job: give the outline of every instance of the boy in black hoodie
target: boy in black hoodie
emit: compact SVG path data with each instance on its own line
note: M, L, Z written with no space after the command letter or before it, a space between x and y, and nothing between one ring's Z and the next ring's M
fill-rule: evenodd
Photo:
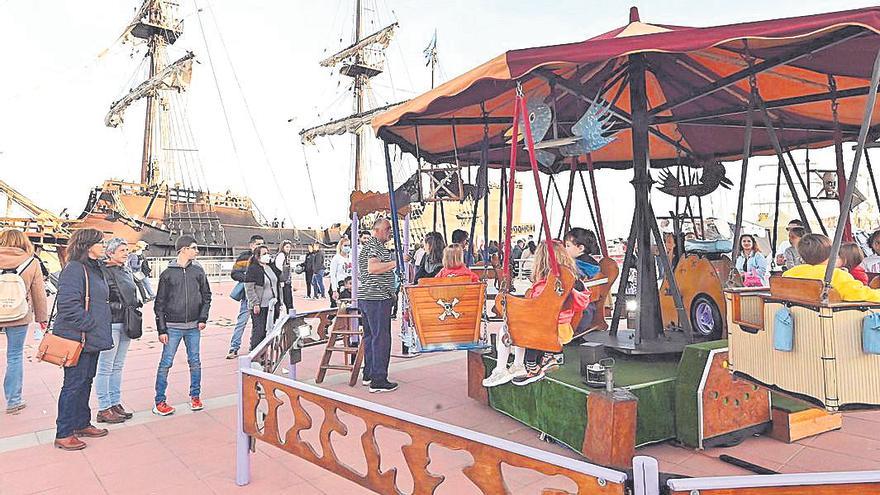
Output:
M211 301L211 290L205 273L201 266L194 262L198 254L197 244L193 236L180 236L175 245L178 251L177 259L160 276L154 307L159 336L159 340L164 346L157 373L154 414L165 416L174 413L175 409L166 403L167 378L175 355L181 341L185 344L190 373L190 402L191 410L196 411L204 408L200 398L200 332L206 327Z

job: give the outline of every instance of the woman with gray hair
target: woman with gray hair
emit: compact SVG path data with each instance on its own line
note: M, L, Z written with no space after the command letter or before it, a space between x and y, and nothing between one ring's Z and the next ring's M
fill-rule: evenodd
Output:
M122 372L131 337L138 338L143 329L138 326L137 318L130 318L131 312L143 306L138 297L139 292L137 283L127 263L131 248L123 238L115 237L106 242L106 259L102 267L109 289L109 303L111 307L113 348L101 352L98 359L95 387L98 399L97 423L120 423L132 417L132 413L125 410L121 403L121 388ZM136 325L139 328L129 328Z

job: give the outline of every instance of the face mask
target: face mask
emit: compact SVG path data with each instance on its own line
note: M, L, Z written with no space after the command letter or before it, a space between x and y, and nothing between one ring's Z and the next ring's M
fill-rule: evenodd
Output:
M352 249L348 246L344 246L342 250L343 253L347 255L350 254L351 250Z
M269 264L271 261L271 257L269 254L265 254L261 256L260 255L259 261L264 264Z

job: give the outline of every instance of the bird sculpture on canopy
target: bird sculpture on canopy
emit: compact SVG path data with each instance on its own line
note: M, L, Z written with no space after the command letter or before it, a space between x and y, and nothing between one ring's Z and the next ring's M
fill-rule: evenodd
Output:
M733 184L731 180L726 177L724 168L722 164L718 162L711 162L702 165L702 174L698 177L694 174L690 175L690 179L687 184L682 184L680 179L667 170L662 170L659 175L660 186L657 186L659 190L669 195L676 197L705 196L716 190L720 185L726 189L730 189Z
M612 122L611 103L600 100L597 104L591 105L571 128L572 136L544 141L553 119L552 109L545 102L534 100L527 105L527 109L534 136L537 160L545 167L550 168L555 163L559 156L580 156L599 150L614 141L616 132L612 130ZM555 148L557 152L546 151Z

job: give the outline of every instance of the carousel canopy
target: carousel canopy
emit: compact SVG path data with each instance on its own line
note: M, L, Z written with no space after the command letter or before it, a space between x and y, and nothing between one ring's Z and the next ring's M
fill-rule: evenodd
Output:
M632 8L628 25L578 43L512 50L407 102L375 117L371 123L380 137L432 163L459 161L464 164L477 164L487 135L490 166L507 165L515 89L519 82L531 104L543 102L552 109L552 122L544 140L563 144L579 135L575 123L589 111L600 113L610 104L602 135L614 134L614 140L590 154L597 167L630 168L633 161L628 67L634 55L644 59L650 129L649 154L654 167L675 163L736 160L742 156L750 93L754 83L784 149L833 145L837 124L845 141L855 139L862 118L874 59L880 46L880 7L824 14L703 28L648 24L640 22L637 10ZM761 113L754 112L753 154L775 153ZM560 152L551 169L568 169ZM528 168L526 153L520 153L518 168ZM880 121L880 112L873 113L872 132ZM837 103L837 123L831 110Z

